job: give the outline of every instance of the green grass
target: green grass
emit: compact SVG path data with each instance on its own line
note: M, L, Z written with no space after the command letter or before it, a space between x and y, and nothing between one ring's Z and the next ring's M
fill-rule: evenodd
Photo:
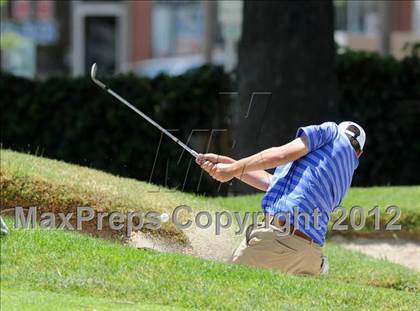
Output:
M405 213L415 213L420 214L420 186L390 186L388 187L379 187L359 188L355 187L351 188L343 201L341 205L347 208L356 205L369 209L377 205L381 207L386 207L392 205L398 205ZM240 212L249 210L258 211L260 208L260 204L263 194L257 194L255 195L247 195L236 197L223 197L209 198L209 200L230 210Z
M15 207L18 202L22 205L31 205L53 207L58 211L63 210L67 211L69 207L80 206L91 206L99 210L108 211L115 211L148 210L153 209L159 212L171 209L184 202L186 195L180 192L164 188L144 182L137 181L133 179L123 178L92 169L58 161L1 149L1 184L3 205Z
M88 168L1 149L1 175L0 185L2 193L2 203L4 207L29 206L36 206L45 211L71 211L78 206L90 206L99 211L143 211L170 212L176 207L183 204L187 204L195 210L227 210L241 212L259 212L262 194L236 197L218 198L208 198L184 193L128 178L123 178ZM347 208L356 205L362 206L367 211L377 205L381 208L381 228L393 215L385 213L385 208L391 205L397 205L401 210L401 217L398 222L402 227L402 231L420 235L420 185L412 187L391 187L351 188L342 205ZM373 225L373 217L367 217L366 225L362 231L368 233L372 231ZM174 235L179 234L169 222L163 229ZM333 213L333 220L337 218L338 213Z
M177 310L178 308L159 305L145 304L140 304L122 300L115 300L90 296L86 296L86 297L68 294L62 294L46 291L39 291L16 289L10 289L2 288L0 292L1 298L1 308L8 311L15 310L93 310L146 310Z
M200 207L203 202L197 197L136 180L116 176L92 169L62 162L7 150L1 149L1 162L0 183L2 207L7 208L13 208L17 206L27 207L34 206L41 212L52 211L56 213L63 212L74 212L78 206L89 206L100 212L156 211L160 213L165 212L170 213L174 208L187 202L191 206ZM184 240L182 233L176 230L173 224L170 222L163 225L160 233L172 236L180 241Z
M326 276L315 278L291 276L266 270L216 262L175 254L167 254L134 249L124 245L90 237L77 233L58 230L12 230L10 235L1 237L1 309L99 309L160 309L164 306L207 309L332 309L420 309L420 274L399 265L371 258L362 254L350 251L329 242L324 250L330 261L330 273ZM100 211L147 211L170 212L179 204L186 204L197 210L259 211L261 195L221 198L208 198L182 193L131 179L122 178L91 169L1 149L1 178L0 183L2 207L36 206L45 211L71 211L78 206L91 206ZM419 232L420 198L420 187L352 188L343 205L359 205L369 209L377 204L382 208L392 204L400 206L402 213L400 222L406 231ZM165 229L176 237L177 231L169 224ZM13 219L6 218L10 228Z
M366 226L360 231L363 233L369 233L373 231L374 218L368 215L368 211L377 206L380 210L381 228L383 233L384 225L394 216L393 212L386 212L386 208L392 205L398 206L401 210L401 214L397 224L401 224L401 230L406 233L410 233L414 236L420 237L420 186L395 186L392 187L351 188L341 205L348 210L354 206L360 206L365 210L366 216ZM243 213L247 211L257 212L261 210L260 204L263 194L255 194L236 197L223 197L209 198L209 203L220 206L225 209ZM332 214L330 225L337 219L340 213L337 211ZM348 215L343 223L348 223L349 217ZM349 230L350 235L356 231Z
M266 270L204 260L193 257L140 250L103 240L93 238L77 233L58 230L19 230L12 229L10 235L1 237L1 287L7 298L1 301L1 309L8 310L7 306L30 308L31 301L38 308L64 305L69 308L85 305L102 309L103 305L124 309L146 304L145 309L165 305L187 308L233 309L300 309L318 308L369 309L373 306L378 309L420 309L420 275L394 264L368 258L363 255L350 252L334 245L327 249L332 270L329 276L316 278L291 276ZM62 301L69 298L68 306ZM6 221L11 224L11 218Z

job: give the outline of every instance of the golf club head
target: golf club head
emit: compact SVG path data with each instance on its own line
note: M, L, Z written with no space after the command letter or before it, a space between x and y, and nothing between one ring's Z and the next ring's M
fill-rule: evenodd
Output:
M91 76L92 80L96 80L97 67L96 63L93 63L92 67L91 68Z
M106 89L106 85L100 81L96 79L97 67L96 63L94 63L91 68L91 78L93 81L94 82L99 86L104 89Z

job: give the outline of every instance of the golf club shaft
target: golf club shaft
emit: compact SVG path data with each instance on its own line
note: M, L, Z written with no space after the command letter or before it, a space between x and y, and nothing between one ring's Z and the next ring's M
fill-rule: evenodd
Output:
M121 102L127 106L138 114L160 130L164 133L193 156L194 158L198 158L198 153L190 148L173 135L168 131L162 127L152 119L150 118L131 104L119 95L109 88L102 82L97 79L96 78L97 66L95 62L91 68L91 77L94 83L95 83L100 87L116 98Z
M190 148L177 138L168 131L162 127L152 119L150 118L131 104L119 95L112 90L107 87L105 87L106 91L110 94L116 98L121 102L130 108L160 130L174 141L188 152L195 158L199 157L198 156L198 153Z

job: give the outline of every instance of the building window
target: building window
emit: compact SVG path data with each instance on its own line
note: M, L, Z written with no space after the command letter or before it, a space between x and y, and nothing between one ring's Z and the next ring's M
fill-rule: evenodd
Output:
M193 1L155 1L153 6L152 17L152 43L153 57L162 57L179 55L184 54L194 54L201 53L203 48L204 26L203 6L201 2Z
M340 30L348 32L358 33L375 34L378 32L378 24L379 18L378 5L378 1L361 1L339 0L334 0L335 10L335 24L336 30Z

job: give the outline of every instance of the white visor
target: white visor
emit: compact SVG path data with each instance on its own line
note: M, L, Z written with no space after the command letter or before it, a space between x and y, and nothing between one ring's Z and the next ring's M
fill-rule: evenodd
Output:
M361 126L354 122L349 121L345 121L343 122L342 122L338 125L341 130L345 133L357 140L360 146L360 147L363 151L366 140L366 134L364 130ZM352 131L347 128L351 125L355 126L359 130L360 134L358 135Z

